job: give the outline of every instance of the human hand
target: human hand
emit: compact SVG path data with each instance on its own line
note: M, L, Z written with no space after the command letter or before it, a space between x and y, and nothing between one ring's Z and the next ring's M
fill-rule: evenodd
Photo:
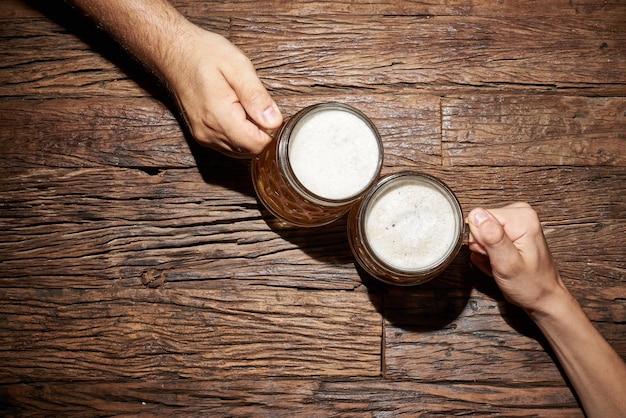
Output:
M180 39L179 49L167 59L167 68L160 68L176 98L182 113L195 139L202 145L210 147L227 155L238 158L248 158L261 152L266 145L271 141L270 130L278 128L282 123L282 116L277 106L258 78L252 63L239 49L222 36L202 29L189 22Z
M492 275L506 298L512 303L521 307L530 312L540 312L548 308L553 298L567 293L554 262L546 241L536 212L527 203L515 203L502 208L486 210L481 208L476 208L469 213L470 238L469 247L473 252L471 256L472 262L487 274Z

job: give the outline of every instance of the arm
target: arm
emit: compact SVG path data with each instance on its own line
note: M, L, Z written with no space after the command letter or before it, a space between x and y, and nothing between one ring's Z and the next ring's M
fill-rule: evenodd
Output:
M579 305L566 288L557 270L546 242L536 212L526 204L518 203L503 208L490 210L474 209L468 216L471 231L470 248L474 252L471 257L473 262L487 273L492 275L508 300L524 309L543 332L556 354L577 393L588 416L593 417L622 417L626 415L626 364L595 328Z
M266 131L279 127L282 122L280 111L258 78L250 60L237 48L222 36L204 30L189 21L165 0L69 0L72 4L94 20L150 70L157 74L172 91L193 134L198 142L231 156L244 157L258 153L272 140Z

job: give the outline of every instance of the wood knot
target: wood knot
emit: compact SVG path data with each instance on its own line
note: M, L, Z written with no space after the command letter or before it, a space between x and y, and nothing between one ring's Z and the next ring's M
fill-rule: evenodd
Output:
M166 282L166 277L162 270L150 269L142 274L141 279L141 283L148 288L154 289L162 287Z

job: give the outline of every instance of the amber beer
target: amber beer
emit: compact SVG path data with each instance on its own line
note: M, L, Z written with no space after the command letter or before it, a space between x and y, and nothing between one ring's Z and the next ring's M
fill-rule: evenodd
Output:
M348 222L348 233L351 247L356 259L363 269L381 281L397 285L414 285L426 282L440 273L451 263L462 245L464 237L464 224L461 206L453 192L441 181L425 174L410 172L402 172L382 178L365 196L359 205L351 210Z
M342 103L324 103L304 108L282 126L272 142L260 155L253 159L251 168L254 187L261 202L274 216L290 224L306 227L320 226L333 222L347 212L353 205L376 181L380 173L383 157L382 141L376 127L361 111Z

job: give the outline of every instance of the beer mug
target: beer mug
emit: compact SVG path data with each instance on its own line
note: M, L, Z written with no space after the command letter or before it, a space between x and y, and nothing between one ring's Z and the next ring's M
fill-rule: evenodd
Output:
M322 103L302 109L282 126L266 149L251 162L251 171L254 187L259 199L269 212L279 219L295 226L311 227L329 224L344 215L378 179L383 162L383 149L381 137L371 120L359 110L341 103Z
M459 251L464 241L465 226L461 207L454 193L442 182L434 177L419 173L409 172L402 172L387 176L381 179L350 212L348 223L348 237L353 254L361 267L372 276L384 282L397 285L414 285L424 283L442 272L452 261Z

